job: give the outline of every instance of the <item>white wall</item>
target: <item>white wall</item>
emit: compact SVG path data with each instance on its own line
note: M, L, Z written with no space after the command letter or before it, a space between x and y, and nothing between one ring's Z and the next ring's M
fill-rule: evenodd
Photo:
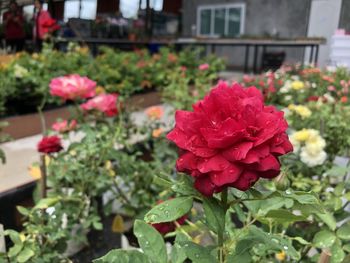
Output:
M310 18L308 30L308 37L323 37L327 39L327 43L321 46L319 54L318 64L321 68L330 63L330 52L331 38L335 31L338 27L340 15L342 0L313 0L311 5ZM309 60L310 51L308 50L305 54L305 61Z

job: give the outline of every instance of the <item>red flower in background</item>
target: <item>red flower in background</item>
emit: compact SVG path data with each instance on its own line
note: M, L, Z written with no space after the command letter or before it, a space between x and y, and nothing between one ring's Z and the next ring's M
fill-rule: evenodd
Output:
M77 121L75 120L73 120L68 123L67 119L62 121L59 121L54 123L51 128L55 131L60 133L64 133L75 129L77 125Z
M53 32L59 30L61 27L60 26L55 19L49 18L47 20L42 23L43 27L47 28L49 32Z
M48 137L43 137L41 141L38 143L37 148L38 152L48 154L58 152L62 150L63 148L61 143L61 139L57 136L46 136Z
M280 164L278 157L294 150L286 133L288 125L284 118L283 112L279 111L274 106L265 106L261 92L254 87L245 89L237 83L230 87L225 83L221 81L204 99L193 105L193 112L178 110L175 115L176 123L175 127L166 137L175 143L181 150L177 165L177 170L191 175L195 180L195 188L206 196L210 196L215 192L219 192L228 187L233 187L244 191L248 189L260 178L274 178L280 173Z
M80 106L82 109L86 111L95 110L99 111L103 113L108 117L112 117L118 114L117 103L118 94L101 94L89 100L85 103Z
M187 215L185 215L181 217L174 222L167 222L161 223L151 224L157 231L164 235L168 233L173 232L176 228L176 223L180 225L182 225L184 224L186 219L187 219ZM164 202L161 200L156 203L158 204Z

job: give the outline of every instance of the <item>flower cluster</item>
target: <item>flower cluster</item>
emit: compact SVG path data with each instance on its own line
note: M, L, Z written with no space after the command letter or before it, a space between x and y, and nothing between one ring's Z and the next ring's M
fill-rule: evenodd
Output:
M288 107L288 109L292 112L293 112L297 114L303 119L309 118L310 117L312 113L310 109L308 107L301 105L290 104Z
M280 172L280 163L277 157L294 150L286 133L288 126L283 116L283 112L279 111L274 107L264 105L262 94L254 87L245 89L237 83L231 86L224 82L220 82L204 99L193 105L193 112L177 110L175 117L177 126L166 136L181 149L180 157L177 161L177 171L186 172L194 178L196 189L206 196L210 196L214 193L222 191L225 187L234 187L241 190L247 190L260 178L272 178L278 176Z
M301 161L307 165L307 166L312 167L323 164L328 156L324 150L325 146L326 148L326 143L324 139L320 136L319 131L312 129L303 129L294 133L289 137L293 145L295 153L299 153Z
M75 120L71 120L69 123L68 120L61 120L63 121L58 121L53 124L51 128L55 131L60 133L64 133L75 129L77 125L77 121Z

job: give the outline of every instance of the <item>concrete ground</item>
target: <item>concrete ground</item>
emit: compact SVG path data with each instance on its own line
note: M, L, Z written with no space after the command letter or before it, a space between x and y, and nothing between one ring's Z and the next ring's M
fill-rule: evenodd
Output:
M6 155L7 161L5 165L0 164L0 193L13 189L34 181L35 180L29 173L29 168L33 162L39 162L39 155L36 149L36 144L41 140L41 135L36 135L30 137L8 142L0 145L0 148L4 150ZM230 82L235 81L239 81L243 74L235 72L220 72L220 78L224 79ZM133 116L135 123L142 123L146 117L143 111L138 112L134 112ZM165 111L168 112L171 110L169 107L165 107ZM165 120L169 123L171 123L171 120L167 119ZM135 138L136 141L139 138Z

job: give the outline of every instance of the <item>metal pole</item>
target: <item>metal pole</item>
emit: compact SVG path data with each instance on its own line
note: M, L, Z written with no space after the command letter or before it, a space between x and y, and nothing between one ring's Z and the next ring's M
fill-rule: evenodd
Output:
M82 0L79 0L79 18L81 18L82 2Z

